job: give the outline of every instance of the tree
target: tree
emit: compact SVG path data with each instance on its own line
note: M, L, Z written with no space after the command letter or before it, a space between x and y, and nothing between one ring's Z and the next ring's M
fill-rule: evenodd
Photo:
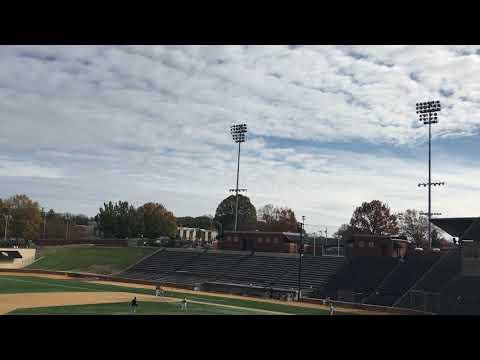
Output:
M5 216L5 214L11 215L11 218L8 224L8 234L16 239L21 238L28 240L37 238L39 235L40 226L42 222L39 205L38 203L33 201L27 196L23 194L17 194L3 201L1 205L1 210ZM2 234L5 229L5 222L3 218L0 222Z
M342 224L339 228L333 235L336 238L343 239L348 237L353 233L352 228L349 224Z
M248 197L238 194L239 199L238 212L238 230L254 230L256 226L257 215L255 207L251 203ZM235 217L236 195L231 195L224 199L217 207L215 215L215 220L223 224L223 230L234 230Z
M442 237L440 233L437 229L433 228L431 231L431 242L432 248L438 248L445 247L445 242L447 242L448 243L446 239L443 237Z
M180 217L176 218L176 219L178 226L186 227L191 228L196 228L208 230L213 230L215 227L213 223L213 217L208 215L202 215L204 216L194 217L189 217L191 216L184 217Z
M99 213L95 217L98 225L98 229L103 233L103 236L107 238L116 235L116 210L114 205L110 200L108 203L104 203L104 207L99 209Z
M257 226L258 230L266 231L285 232L297 232L297 220L294 213L292 209L284 207L277 207L271 204L268 204L258 210L258 220Z
M417 211L413 209L409 209L398 216L400 227L400 234L405 235L407 238L415 243L417 247L426 247L430 246L428 239L428 218L422 215ZM446 240L441 235L439 230L432 224L431 235L432 247L440 247L441 243Z
M420 215L415 209L409 209L404 212L398 216L400 234L406 236L408 240L412 241L419 247L423 247L427 243L428 233L428 221L427 217Z
M166 236L174 238L176 234L177 225L176 224L176 220L172 212L168 211L162 204L150 202L143 205L139 210L143 216L143 218L145 229L145 236L149 238L156 238L160 236Z
M76 224L77 225L88 225L89 219L88 217L82 214L77 214L79 215L74 215L72 219L72 223Z
M364 202L361 206L356 208L350 221L350 224L352 231L361 233L377 235L396 235L399 229L398 228L397 219L395 215L391 214L388 206L378 200L374 200L370 202Z

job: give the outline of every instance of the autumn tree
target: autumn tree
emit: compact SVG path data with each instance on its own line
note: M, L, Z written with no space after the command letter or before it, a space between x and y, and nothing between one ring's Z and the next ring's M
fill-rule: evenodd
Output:
M398 215L400 234L405 235L408 239L412 241L419 247L424 247L429 246L428 237L428 218L417 211L413 209L409 209ZM432 223L431 233L432 247L440 247L441 242L445 240L441 235L437 228Z
M3 215L10 215L11 217L7 229L8 235L17 239L22 238L28 240L34 239L38 237L40 228L42 221L39 205L38 203L33 201L27 196L23 194L17 194L1 202L0 210ZM5 230L5 221L0 221L0 230L2 234Z
M399 225L399 230L401 235L405 235L407 239L413 241L417 246L421 247L425 245L427 241L428 235L428 218L422 215L417 211L413 209L409 209L398 215Z
M352 228L350 224L342 224L338 229L333 235L334 238L337 238L342 239L347 238L353 233Z
M393 214L391 214L388 206L378 200L374 200L370 202L365 202L360 206L356 208L350 221L350 225L353 232L377 235L397 235L399 230L397 222L397 217Z
M215 227L213 221L213 217L209 215L201 215L203 216L193 217L189 216L185 217L180 217L176 218L177 224L179 226L181 226L191 228L198 228L208 230L213 230Z
M440 232L435 228L431 229L431 244L432 248L441 248L443 243L447 242L445 238L441 236Z
M144 235L148 238L156 238L160 236L167 236L172 238L175 237L177 228L176 221L175 217L172 212L168 211L162 204L158 203L149 202L140 207L139 211L143 219L145 230Z
M253 206L248 197L238 194L239 199L238 210L238 230L254 230L256 226L257 216L255 207ZM236 197L235 195L231 195L224 199L217 207L214 220L223 224L223 230L234 230L235 217Z
M293 210L289 208L285 207L277 207L271 204L267 204L258 210L258 220L257 226L258 230L264 231L285 232L297 232L297 220Z

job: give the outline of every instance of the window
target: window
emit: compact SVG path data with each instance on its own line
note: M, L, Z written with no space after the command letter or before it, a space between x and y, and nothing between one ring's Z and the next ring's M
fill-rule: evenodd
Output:
M374 242L370 241L368 244L369 247L374 247Z
M262 238L258 238L257 241L259 243L263 243L263 239Z
M271 241L271 239L270 238L266 238L265 242L266 240L266 243L270 243Z
M227 236L227 241L231 241L232 239L232 237L231 236Z
M364 241L359 241L359 247L364 247L365 246Z

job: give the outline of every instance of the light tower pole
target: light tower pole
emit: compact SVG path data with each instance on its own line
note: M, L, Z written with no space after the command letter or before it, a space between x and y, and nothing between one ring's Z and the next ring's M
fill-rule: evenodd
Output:
M419 121L428 126L428 133L429 137L428 142L428 183L419 183L418 186L428 187L428 240L429 246L431 249L431 218L432 214L431 207L431 185L436 186L445 185L445 182L431 182L431 125L437 123L438 123L437 112L441 111L441 106L439 101L430 101L426 102L421 102L416 104L416 113L419 114Z
M66 227L66 233L65 240L68 241L69 229L70 215L68 213L65 215Z
M302 222L298 224L298 228L300 232L299 247L298 245L299 260L298 281L298 287L297 300L300 301L301 295L301 280L302 264L304 248L303 243L303 234L304 228L305 216L302 216Z
M44 208L42 208L41 215L42 213L43 221L43 238L45 241L46 237L46 211L45 213Z
M240 153L240 146L243 141L244 143L247 131L247 124L233 124L230 129L232 137L235 143L238 143L238 148L237 171L236 186L235 191L236 195L235 216L234 231L237 231L238 221L238 202L239 204L238 194L240 190L245 191L247 189L238 189L239 181L239 175Z

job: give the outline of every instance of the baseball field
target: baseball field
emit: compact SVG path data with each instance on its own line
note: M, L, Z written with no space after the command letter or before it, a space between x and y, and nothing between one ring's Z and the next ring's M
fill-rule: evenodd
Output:
M164 288L165 292L163 296L155 296L154 286L136 284L74 279L61 275L32 274L26 273L5 272L0 274L0 314L7 315L124 315L130 314L130 301L136 296L138 303L136 315L328 315L328 307L321 305L302 303L288 303L280 301L201 292L170 288ZM344 309L338 308L336 314L340 315L361 314L368 314L365 310ZM187 309L182 308L182 301L185 297L187 301Z

